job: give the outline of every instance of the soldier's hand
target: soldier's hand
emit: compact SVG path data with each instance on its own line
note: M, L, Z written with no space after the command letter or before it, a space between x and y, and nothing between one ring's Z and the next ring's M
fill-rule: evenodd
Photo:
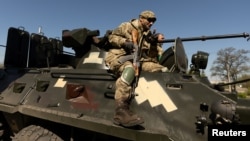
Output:
M129 41L126 41L123 46L124 50L128 53L130 53L134 50L134 46L133 42Z
M147 42L152 43L157 43L158 35L159 34L149 34L148 36L147 34L146 40Z
M107 30L104 36L105 37L107 37L108 39L108 37L112 32L112 30Z
M163 41L164 39L164 35L160 33L153 33L155 34L151 34L148 38L148 42L152 43L156 43L160 41Z

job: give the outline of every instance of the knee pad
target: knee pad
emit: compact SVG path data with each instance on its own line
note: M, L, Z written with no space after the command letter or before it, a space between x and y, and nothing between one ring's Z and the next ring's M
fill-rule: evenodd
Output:
M121 78L122 81L129 85L133 82L135 75L135 71L133 67L129 65L130 66L125 67L122 73Z

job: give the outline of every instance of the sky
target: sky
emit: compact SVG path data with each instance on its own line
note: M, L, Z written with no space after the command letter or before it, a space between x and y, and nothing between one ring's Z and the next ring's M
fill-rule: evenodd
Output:
M87 28L91 30L99 30L102 37L105 34L106 30L111 30L117 27L120 23L125 22L138 17L141 12L145 10L151 10L156 14L157 20L151 29L156 29L156 31L164 34L166 39L174 39L178 37L183 38L189 37L212 36L216 35L248 33L250 32L250 7L249 9L250 1L246 0L160 0L127 0L125 1L113 0L44 0L40 1L36 0L2 0L0 7L0 45L6 45L8 31L9 27L18 27L22 26L30 33L37 33L40 26L45 36L53 38L58 37L61 39L62 30L66 29ZM217 52L221 49L229 47L233 47L237 49L241 49L250 50L250 42L245 38L236 38L232 39L227 39L200 41L184 42L183 43L188 59L188 63L191 64L191 56L198 51L203 51L209 53L208 65L205 71L205 73L211 81L214 77L210 77L210 69L214 60L217 58ZM5 47L0 47L0 64L4 62ZM164 43L164 49L166 49L172 45L172 43ZM67 48L64 48L65 51L72 51Z

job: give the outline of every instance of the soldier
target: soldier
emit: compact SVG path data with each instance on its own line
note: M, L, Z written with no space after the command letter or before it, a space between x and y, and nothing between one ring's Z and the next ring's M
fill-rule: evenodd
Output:
M155 14L151 11L146 10L146 11L141 12L138 19L132 19L131 21L122 23L115 29L112 32L109 36L109 41L112 46L107 55L105 59L106 65L119 77L116 82L115 101L116 108L115 109L114 119L114 123L125 127L129 127L137 125L144 123L144 119L131 111L129 107L131 100L131 86L133 81L135 77L135 70L133 66L132 60L129 56L133 53L135 45L139 45L143 35L147 35L150 31L151 26L153 25L156 20ZM157 54L158 48L157 50L159 44L155 42L151 44L146 41L142 43L142 56L141 61L143 61L141 68L142 70L151 72L162 71L167 71L168 69L158 63L157 57L158 53ZM162 38L162 34L154 35L157 38Z

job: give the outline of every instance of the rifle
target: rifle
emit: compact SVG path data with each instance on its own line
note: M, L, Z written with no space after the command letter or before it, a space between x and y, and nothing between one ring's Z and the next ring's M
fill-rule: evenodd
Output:
M135 77L132 84L132 88L130 96L130 99L132 99L136 96L135 91L135 90L138 85L140 75L141 67L141 63L140 61L142 53L141 54L143 39L144 41L144 34L139 41L139 46L137 43L138 32L136 31L132 31L132 38L134 45L133 63L133 64L135 72Z

